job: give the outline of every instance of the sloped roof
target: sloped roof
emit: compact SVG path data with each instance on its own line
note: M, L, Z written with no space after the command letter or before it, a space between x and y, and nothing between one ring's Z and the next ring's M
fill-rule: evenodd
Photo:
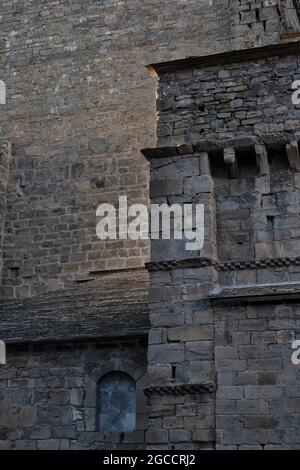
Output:
M148 274L146 270L109 274L89 282L81 284L71 289L53 292L27 299L0 301L0 338L7 343L24 343L74 341L136 337L146 335L149 329L148 308Z

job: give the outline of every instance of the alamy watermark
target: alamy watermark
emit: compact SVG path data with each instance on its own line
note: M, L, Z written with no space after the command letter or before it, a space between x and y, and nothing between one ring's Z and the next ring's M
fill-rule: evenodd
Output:
M145 240L149 239L156 240L160 239L167 240L172 238L176 240L186 240L185 247L187 251L202 250L204 243L204 204L151 204L149 209L145 204L135 204L128 206L127 196L119 196L119 204L117 208L111 204L107 203L99 205L96 212L96 216L101 218L96 227L97 237L101 240L124 240L128 239L132 240L136 240L140 239Z
M299 365L300 363L300 340L294 340L292 344L292 349L294 349L295 350L292 355L291 359L293 364L295 365Z

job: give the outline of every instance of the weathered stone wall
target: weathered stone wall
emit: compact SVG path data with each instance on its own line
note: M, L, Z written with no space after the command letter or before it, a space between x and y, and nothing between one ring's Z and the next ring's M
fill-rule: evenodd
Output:
M189 448L246 449L299 448L299 367L292 363L292 341L300 336L299 311L299 202L298 181L300 166L298 143L299 135L299 111L291 101L293 81L298 78L299 45L292 54L286 48L266 49L254 52L259 56L221 55L210 58L210 64L195 60L158 65L160 118L158 123L159 147L143 151L151 163L151 202L205 203L205 243L200 253L184 251L184 241L171 240L151 241L151 261L148 266L151 273L150 308L151 331L149 336L148 369L151 388L149 392L150 439L146 436L148 444L162 447Z
M263 259L267 258L294 257L299 256L300 249L299 228L300 220L297 214L300 200L299 185L298 181L299 175L289 164L287 153L284 145L273 151L269 149L268 154L268 175L257 177L259 171L254 150L238 158L239 174L238 178L230 178L225 164L219 161L218 176L215 181L215 188L218 224L218 255L220 260ZM258 275L257 282L267 282L268 274ZM287 274L278 280L295 280ZM271 280L271 272L268 279Z
M213 284L214 271L211 267L194 269L180 269L169 272L151 272L150 310L151 330L149 335L148 358L148 372L150 385L159 389L149 394L148 400L149 430L146 434L146 441L149 448L204 449L213 449L215 444L214 354L214 326L213 311L207 301L207 295Z
M2 280L3 258L3 240L4 226L5 214L7 191L7 185L9 173L9 168L11 153L10 148L10 144L4 141L0 141L0 283Z
M279 11L278 7L280 3L280 0L263 0L259 1L255 0L231 0L232 23L232 49L248 48L278 42L280 39L281 27Z
M177 449L214 448L215 443L214 380L214 327L213 312L207 301L208 292L213 288L217 275L215 268L204 263L198 267L163 271L160 262L171 260L180 261L189 258L190 260L201 257L216 258L216 221L215 200L213 194L214 187L207 153L203 152L199 154L166 156L165 158L151 158L151 171L150 194L152 203L166 203L175 204L192 203L205 204L205 244L203 250L186 251L186 240L151 240L151 260L158 270L151 272L150 288L150 320L152 328L149 335L148 358L148 372L150 385L157 388L148 394L149 430L145 437L149 447L160 448L172 446ZM193 386L200 389L200 393L195 393ZM169 392L164 391L167 385Z
M300 395L299 391L300 375L300 367L292 364L291 357L292 351L291 346L292 340L300 338L300 325L299 321L300 303L275 302L245 305L237 304L215 306L215 363L218 388L216 395L216 425L217 449L300 449L299 425L300 413Z
M299 78L299 60L297 55L282 57L269 57L266 52L266 57L255 60L249 63L247 59L247 54L240 58L240 62L221 65L204 65L197 68L184 70L180 73L166 73L161 76L159 82L159 96L158 107L159 111L158 144L163 145L187 142L203 139L218 140L225 140L240 136L261 136L270 134L290 136L299 131L298 126L300 111L292 102L292 83Z
M140 148L155 144L155 80L150 77L144 67L147 63L193 55L206 54L230 49L230 17L227 0L166 0L162 2L151 0L119 1L71 0L3 1L1 7L1 77L7 84L7 116L1 119L2 135L10 138L14 146L12 171L10 179L6 223L4 284L3 295L7 297L25 297L69 286L74 278L88 276L89 271L141 266L148 257L148 246L147 242L99 241L95 234L96 221L95 210L100 202L117 202L119 194L127 194L129 201L148 201L148 168L140 154Z
M226 165L222 150L211 155L212 174L215 186L217 221L218 256L220 260L234 260L277 257L294 257L298 255L300 246L298 209L300 200L298 177L299 161L297 144L295 140L299 138L299 124L300 110L292 102L292 84L299 76L299 60L297 55L292 56L264 58L253 61L221 66L206 66L192 70L187 70L182 74L163 74L160 80L160 95L159 106L167 101L169 109L160 113L159 129L160 143L172 141L177 142L189 142L205 138L213 145L219 141L221 147L235 147L237 163L236 175L232 176L230 166ZM253 143L246 148L242 147L243 139L248 136L254 137ZM156 171L155 175L154 190L158 192L159 182L163 177ZM159 171L169 172L169 178L175 178L176 174L166 165ZM206 178L201 182L198 178L198 185L207 186ZM263 168L260 158L261 151L265 160ZM187 164L191 166L196 157L192 157ZM293 148L295 152L297 161L293 161ZM182 200L187 192L184 186ZM197 189L195 181L193 189ZM274 148L277 140L279 144Z
M146 345L144 341L133 340L129 342L77 344L19 347L7 345L7 365L0 367L0 449L105 449L110 448L131 449L140 448L144 441L144 433L147 428L143 388L146 384L144 376L146 369ZM97 430L98 396L97 384L103 375L113 371L122 371L131 375L137 382L137 424L135 432L123 433L102 433Z
M221 286L281 280L299 280L297 260L280 260L274 268L244 265L245 270L217 262L217 258L252 256L255 242L262 244L257 258L268 256L279 241L281 256L292 255L298 248L298 217L290 215L298 211L298 160L294 132L298 130L299 110L292 108L290 84L299 74L297 57L271 58L220 66L207 66L163 75L160 82L159 121L158 135L159 145L205 139L220 142L221 155L231 139L247 134L260 138L271 133L293 147L281 151L284 161L271 149L271 174L251 175L266 164L264 149L251 147L249 165L243 165L237 151L238 175L215 168L215 156L207 149L182 148L152 163L151 199L155 202L204 202L206 226L204 251L190 254L186 265L177 262L186 258L183 243L158 242L153 243L151 283L151 323L148 357L149 384L144 381L146 344L61 345L18 350L9 347L9 364L1 369L1 448L131 448L148 447L188 449L278 445L289 448L298 446L299 396L288 356L289 342L298 332L298 320L291 322L291 315L297 316L297 306L284 308L214 308L209 296ZM119 194L126 194L131 202L148 200L148 168L139 154L140 148L155 144L155 82L142 67L147 63L203 55L279 41L279 22L274 1L175 0L117 1L22 0L2 3L1 30L1 70L9 91L6 113L1 115L1 134L13 141L13 157L9 181L4 250L3 297L26 297L70 286L76 278L88 278L90 271L141 266L148 255L147 242L99 242L95 236L95 209L100 202L117 202ZM137 432L106 436L96 431L96 384L103 371L125 370L132 374L140 370L139 387L147 386L149 425L145 420L142 390ZM262 225L258 231L241 233L246 250L237 251L241 241L234 233L230 253L221 243L236 223L231 217L233 210L241 219L246 198L253 214L258 203ZM292 192L293 203L280 187L284 182ZM284 232L269 217L275 217L288 231ZM175 263L160 265L156 262L175 259ZM272 360L266 372L265 354ZM256 399L262 408L250 407Z

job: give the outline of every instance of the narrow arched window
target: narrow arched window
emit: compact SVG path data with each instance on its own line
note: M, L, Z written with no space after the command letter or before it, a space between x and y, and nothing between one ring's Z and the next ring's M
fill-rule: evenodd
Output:
M127 374L122 372L111 372L102 377L99 383L98 395L99 403L99 431L104 432L126 432L135 430L136 418L136 385L134 379Z

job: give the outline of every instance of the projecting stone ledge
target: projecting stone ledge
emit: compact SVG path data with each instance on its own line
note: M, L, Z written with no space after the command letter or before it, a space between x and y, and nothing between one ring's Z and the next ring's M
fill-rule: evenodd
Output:
M188 144L184 143L176 146L171 146L148 148L141 150L142 154L149 160L153 158L167 158L181 155L185 155L203 152L214 153L223 152L224 147L241 148L245 149L254 147L255 145L259 143L259 138L245 136L227 140L213 140L205 139Z
M218 140L205 139L188 143L184 143L173 146L166 146L141 149L141 153L149 160L156 158L168 158L183 155L191 155L205 152L212 155L217 154L222 154L224 150L229 148L233 152L238 152L252 151L257 154L258 160L258 164L261 174L269 174L267 162L267 149L273 150L277 149L281 151L286 151L288 156L289 161L292 167L298 169L299 167L297 150L300 140L300 133L283 132L274 134L265 134L258 136L253 136L243 135L229 139L222 139Z
M194 57L194 56L178 59L171 61L156 63L147 65L147 68L151 76L160 76L166 73L171 73L175 71L216 65L219 67L222 65L233 63L238 63L242 61L251 61L264 58L277 57L294 54L298 54L300 49L300 40L286 42L285 43L273 44L250 48L232 50L214 54Z
M147 397L154 394L165 395L193 395L201 393L211 393L215 392L216 388L215 383L197 383L193 384L183 384L160 386L145 387L144 392Z
M239 286L241 287L231 286L219 287L212 291L209 297L212 301L223 303L242 302L268 302L274 300L287 300L300 299L300 283L280 283L276 284L268 284Z

